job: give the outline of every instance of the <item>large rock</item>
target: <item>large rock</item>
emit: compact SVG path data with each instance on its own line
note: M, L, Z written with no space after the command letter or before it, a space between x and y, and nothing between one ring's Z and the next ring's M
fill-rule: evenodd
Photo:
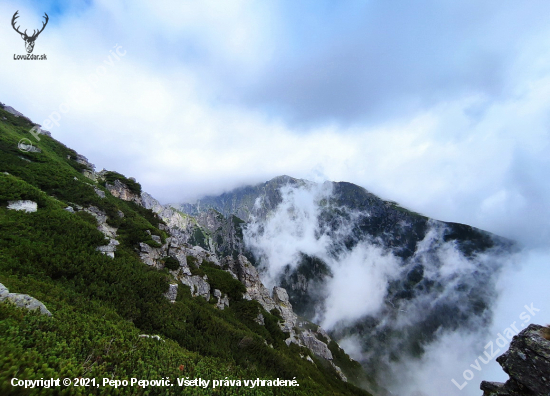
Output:
M150 266L159 267L161 260L165 255L165 249L161 248L156 248L152 247L145 243L141 242L140 244L140 259L146 264Z
M164 231L169 231L173 238L177 238L182 243L187 242L191 237L195 223L191 217L183 214L170 206L165 206L161 204L149 194L145 192L142 192L141 197L143 207L150 209L155 213L166 223L168 230Z
M36 299L28 295L24 294L14 293L10 293L8 289L2 284L0 284L0 302L4 302L8 301L18 307L27 309L31 311L38 310L42 315L52 316L51 312L49 311L43 303Z
M225 309L224 308L229 306L229 299L227 295L223 296L223 294L220 290L216 289L215 289L213 293L214 297L218 300L217 301L216 307L221 310Z
M16 210L17 211L24 211L28 213L32 213L37 211L38 207L36 202L28 200L20 200L16 201L8 201L8 209Z
M300 336L305 346L311 350L316 355L327 360L332 360L333 356L327 345L323 342L317 339L311 332L306 330L301 333Z
M247 290L244 296L245 299L258 301L266 311L270 312L272 309L277 308L277 305L271 296L271 294L268 289L264 286L255 267L251 264L245 256L239 255L236 260L229 256L224 258L222 261L223 267L231 272L237 279L243 283Z
M105 197L105 192L96 187L95 186L94 190L97 195L101 198L105 198L106 196Z
M275 286L273 289L273 299L284 320L283 331L287 332L291 332L296 325L297 320L297 316L294 312L290 303L287 291L284 288Z
M25 152L29 152L40 153L43 151L41 149L31 144L27 144L22 141L18 143L18 148L23 151ZM31 162L31 161L25 158L21 157L19 157L29 162Z
M208 279L206 275L203 277L196 275L192 276L185 276L180 278L181 283L186 285L190 287L191 293L193 297L200 296L204 298L208 301L210 300L210 285L207 281Z
M116 248L120 243L115 239L109 239L109 243L106 245L100 246L96 249L105 255L109 256L107 257L115 258L115 254Z
M142 200L140 195L136 194L129 189L126 185L117 179L112 185L107 183L105 186L109 191L112 195L123 200L128 201L134 202L139 205L142 205Z
M169 286L169 290L165 293L165 297L171 302L173 303L176 301L178 289L178 284L170 284Z
M484 391L484 396L548 396L550 393L550 340L544 338L541 332L544 328L541 326L532 324L514 337L507 352L497 358L497 362L501 365L503 369L510 377L506 383L499 383L482 381L480 388Z
M9 290L2 284L0 284L0 301L2 301L6 299L9 294Z

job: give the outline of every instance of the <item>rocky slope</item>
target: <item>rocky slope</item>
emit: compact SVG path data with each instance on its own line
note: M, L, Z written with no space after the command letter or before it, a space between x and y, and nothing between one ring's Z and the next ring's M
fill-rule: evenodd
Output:
M114 197L137 204L156 213L166 223L160 227L169 235L163 243L160 236L150 234L154 244L140 243L140 258L145 264L163 270L169 257L177 261L177 265L170 270L177 283L171 283L167 296L171 301L176 301L179 283L188 286L193 297L201 297L208 301L212 298L216 299L216 307L223 309L231 304L231 300L227 294L211 286L207 275L193 274L205 263L212 264L226 271L246 287L245 299L258 301L267 312L275 313L281 318L280 329L289 336L285 341L287 345L294 344L310 349L317 356L328 361L343 381L347 381L347 377L333 361L332 353L327 345L331 340L324 330L307 321L298 322L298 315L294 312L286 290L276 286L270 291L264 286L256 269L242 253L244 246L240 225L243 221L234 216L225 217L213 209L198 213L196 218L185 215L171 207L163 206L149 194L142 192L138 194L115 175L111 184L106 179L107 171L95 172L95 166L79 154L79 159L86 168L83 174L92 180L104 182L106 188ZM107 224L107 215L96 208L82 208L96 217L99 229L110 243L97 249L113 258L119 242L116 239L116 229ZM193 246L198 234L201 238L202 246ZM263 317L260 312L257 322L263 325ZM310 330L311 325L315 326L315 331Z
M214 210L225 217L236 216L245 220L242 251L250 251L254 262L271 283L283 287L288 291L289 299L298 315L329 324L333 338L359 340L364 366L386 371L386 365L405 356L420 357L425 347L442 331L471 326L476 322L488 323L491 316L490 308L495 296L494 282L502 263L502 257L515 249L513 242L467 225L438 221L403 208L394 202L381 199L363 188L347 182L327 182L319 184L286 176L281 176L259 185L242 187L218 196L206 197L194 202L174 206L189 215L202 216ZM335 301L344 301L342 288L372 289L364 301L347 300L347 304L370 304L372 300L379 301L376 306L351 320L339 314ZM344 269L353 265L357 273L366 273L365 265L374 267L361 286L352 274L343 280Z
M0 393L9 395L11 378L80 377L141 378L156 379L164 377L242 378L298 378L301 387L282 394L369 394L348 383L342 364L357 370L357 366L320 327L297 316L285 290L280 287L266 287L244 253L241 221L212 211L193 217L159 203L143 191L136 180L111 171L97 171L87 159L46 134L35 141L28 132L37 125L21 115L0 107L0 262L1 299L32 309L37 308L46 314L39 318L19 311L10 304L0 304L0 354L9 358L0 360ZM241 390L242 394L273 394L277 389ZM24 138L31 141L36 150L27 150L16 143ZM173 388L162 394L180 394L186 390ZM8 288L30 294L24 295L9 293ZM144 344L135 337L160 344ZM37 342L26 338L33 333Z
M482 382L480 388L484 391L483 396L546 396L550 394L550 327L544 327L537 325L531 324L517 335L513 339L507 352L497 358L497 362L501 365L503 369L510 377L506 383L486 382Z

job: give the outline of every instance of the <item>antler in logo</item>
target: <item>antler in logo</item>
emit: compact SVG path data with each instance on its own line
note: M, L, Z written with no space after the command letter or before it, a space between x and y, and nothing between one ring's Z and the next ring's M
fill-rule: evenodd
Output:
M33 52L35 41L40 33L44 30L49 20L48 16L45 12L45 20L42 27L39 31L33 30L33 34L30 36L27 35L27 30L24 32L19 31L19 26L17 27L15 26L16 20L19 16L17 11L14 15L12 19L12 26L15 31L21 35L25 42L27 53L31 54Z

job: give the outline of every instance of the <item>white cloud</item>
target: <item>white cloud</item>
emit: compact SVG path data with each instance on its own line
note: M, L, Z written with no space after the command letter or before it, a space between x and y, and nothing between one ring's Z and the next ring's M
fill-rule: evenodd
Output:
M375 246L368 244L356 246L346 257L341 258L331 266L334 277L329 280L327 286L328 297L321 325L327 329L332 329L338 322L351 323L368 315L376 316L383 305L387 292L388 281L396 278L400 272L397 258Z

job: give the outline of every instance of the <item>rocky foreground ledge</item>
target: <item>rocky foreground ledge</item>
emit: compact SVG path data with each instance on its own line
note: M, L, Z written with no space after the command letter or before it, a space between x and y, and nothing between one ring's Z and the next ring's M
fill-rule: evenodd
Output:
M496 359L510 378L506 383L489 382L485 381L482 382L480 388L484 391L483 396L546 396L550 395L550 328L532 324L513 338L508 351Z

